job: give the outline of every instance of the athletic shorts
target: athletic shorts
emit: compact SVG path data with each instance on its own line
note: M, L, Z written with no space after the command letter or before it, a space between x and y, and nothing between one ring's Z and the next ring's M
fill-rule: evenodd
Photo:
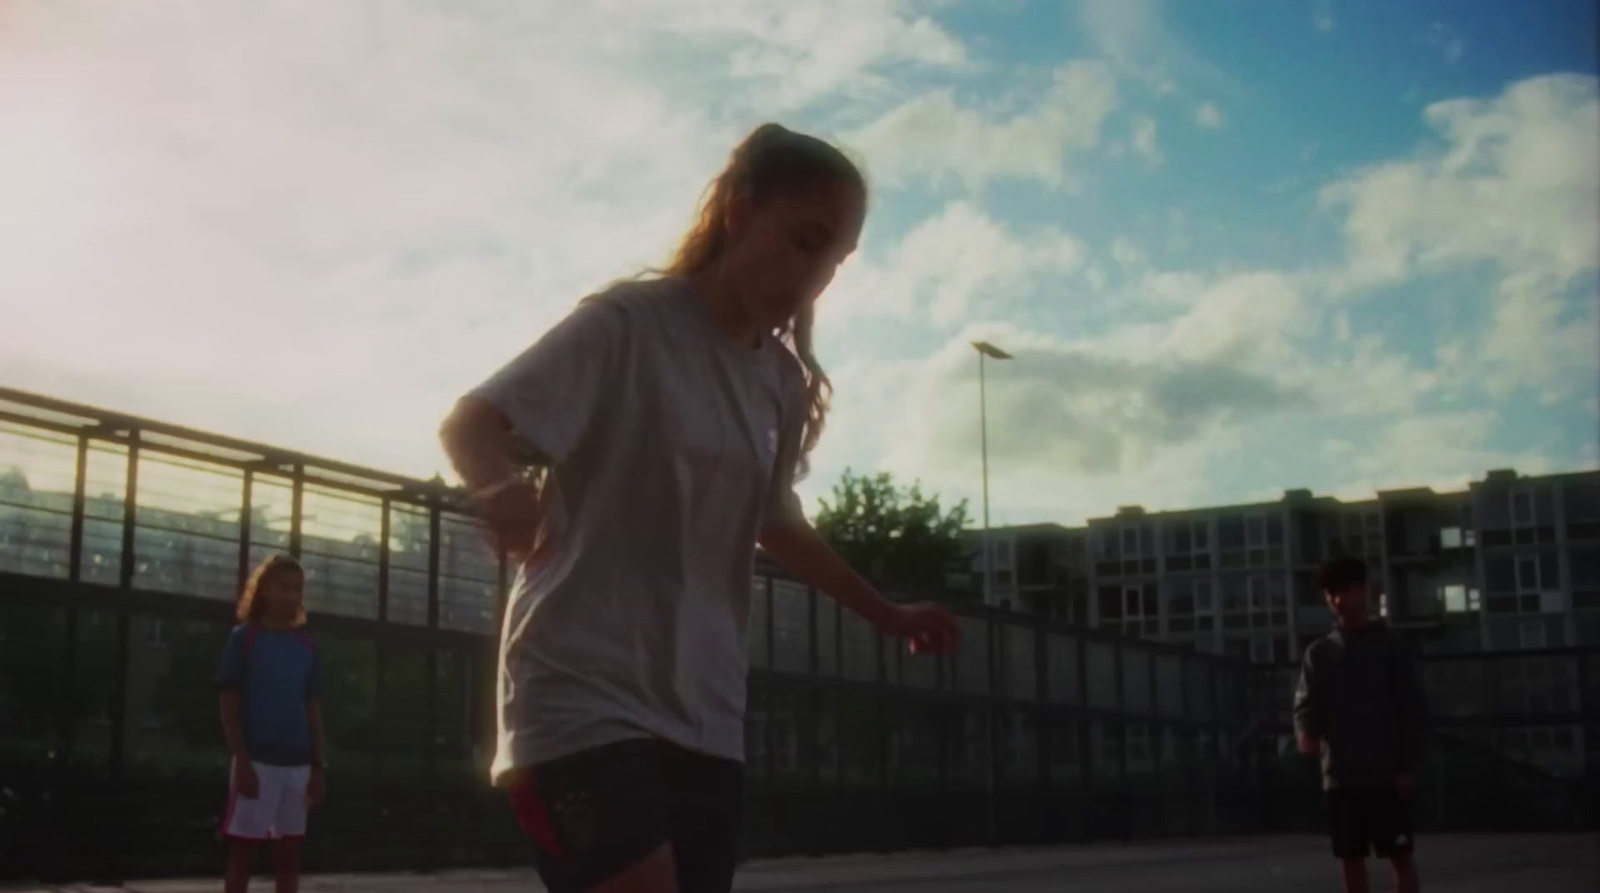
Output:
M1326 792L1329 816L1329 831L1334 855L1341 859L1365 858L1371 851L1383 859L1411 853L1415 845L1408 803L1400 798L1393 787L1380 788L1335 788Z
M680 893L729 893L737 862L743 788L743 765L739 762L697 754L655 739L636 739L599 747L532 767L513 787L510 797L519 822L535 844L535 865L549 893L580 893L627 870L666 843L672 847Z
M230 790L221 830L224 837L232 839L258 841L281 838L298 838L304 836L306 828L310 766L283 767L251 761L258 780L258 795L253 798L242 797L233 786L230 773Z

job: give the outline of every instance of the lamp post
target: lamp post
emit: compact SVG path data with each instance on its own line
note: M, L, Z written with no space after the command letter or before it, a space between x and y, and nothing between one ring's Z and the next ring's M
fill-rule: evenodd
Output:
M983 596L986 607L992 607L995 603L993 590L992 545L990 541L990 523L987 442L986 363L988 359L1004 361L1013 359L1012 355L985 341L975 341L972 345L978 354L980 370L980 417L983 489ZM999 724L1004 715L1002 711L991 709L988 718L989 757L986 775L986 821L990 846L999 845L997 789L999 772L998 763L1001 739ZM984 625L989 639L986 651L988 658L987 674L990 694L996 693L999 675L997 627L992 619Z
M986 371L986 359L1005 361L1013 359L1012 355L986 341L976 341L971 344L978 353L980 369L980 425L981 431L983 522L983 598L986 606L992 606L994 602L992 564L992 545L990 540L989 478L987 454Z

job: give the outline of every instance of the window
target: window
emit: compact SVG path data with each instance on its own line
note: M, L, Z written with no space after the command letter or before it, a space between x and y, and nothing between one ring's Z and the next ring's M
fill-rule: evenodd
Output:
M1210 580L1195 580L1194 585L1194 599L1196 612L1200 614L1209 614L1213 612L1212 585Z
M1140 553L1137 528L1133 527L1127 527L1122 530L1122 552L1125 557L1137 557Z
M1225 550L1240 549L1245 547L1245 524L1242 518L1234 516L1222 518L1218 522L1218 537L1220 547Z
M1096 529L1093 536L1097 558L1101 560L1116 560L1120 558L1120 551L1119 547L1120 541L1118 533L1114 530Z
M1532 526L1534 522L1534 508L1532 494L1524 490L1518 490L1511 494L1513 526Z
M1558 590L1560 586L1559 557L1554 551L1534 554L1528 553L1517 555L1514 560L1514 579L1515 591L1520 594L1527 595L1549 590ZM1505 584L1505 572L1503 568L1495 568L1492 578L1496 584Z
M1008 539L996 539L991 542L990 547L992 566L993 570L1008 570L1012 568L1012 542Z
M1099 591L1098 599L1099 611L1100 622L1120 620L1122 616L1122 593L1118 586L1102 586Z
M1519 630L1520 647L1524 649L1542 649L1547 647L1546 624L1541 620L1522 621Z
M1168 592L1168 616L1185 616L1192 615L1194 611L1193 586L1192 582L1187 580L1179 580L1171 583Z
M1249 598L1251 611L1267 610L1267 577L1257 575L1249 578Z
M1124 607L1125 615L1130 618L1142 616L1144 612L1142 604L1142 589L1137 586L1129 586L1124 589Z
M1247 578L1236 575L1223 577L1221 585L1221 605L1224 613L1241 613L1248 611L1248 585Z
M1559 614L1565 612L1566 604L1565 592L1559 589L1547 589L1540 592L1539 597L1539 609L1540 613Z
M1265 519L1261 516L1252 516L1246 520L1246 535L1247 545L1251 547L1258 547L1265 544Z
M1440 534L1440 545L1442 549L1458 549L1463 547L1464 541L1461 528L1454 527L1442 528Z
M1209 551L1209 522L1205 520L1198 520L1193 523L1193 548L1196 553Z
M166 647L162 617L149 617L146 630L145 645L154 648L162 648Z
M1566 521L1570 523L1600 520L1600 480L1583 480L1579 481L1568 481L1564 486L1565 508Z
M1460 584L1452 584L1442 587L1441 596L1447 613L1469 613L1478 611L1480 607L1480 593L1474 588L1470 588Z
M1541 588L1546 589L1559 589L1561 585L1558 553L1553 552L1545 552L1540 554L1540 566Z
M1534 592L1539 590L1539 568L1537 559L1533 556L1520 556L1517 560L1516 568L1517 582L1517 591L1522 592Z
M1572 548L1569 552L1569 581L1575 607L1586 610L1600 608L1600 549L1588 548Z
M1485 587L1491 594L1502 594L1514 592L1517 584L1516 571L1516 565L1509 556L1497 556L1485 562Z
M1168 525L1170 551L1175 554L1185 555L1190 552L1192 541L1190 522L1185 521L1173 522Z

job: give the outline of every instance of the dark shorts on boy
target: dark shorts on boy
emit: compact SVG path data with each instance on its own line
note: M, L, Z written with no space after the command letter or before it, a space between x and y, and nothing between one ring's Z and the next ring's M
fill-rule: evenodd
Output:
M513 788L510 796L520 824L536 844L535 865L549 893L579 893L623 872L665 844L672 846L680 893L728 893L737 863L743 791L743 764L734 761L697 754L656 739L636 739L591 749L535 766Z
M1384 787L1341 787L1326 791L1329 819L1329 831L1334 855L1341 859L1366 858L1370 853L1386 859L1413 852L1414 840L1408 801L1401 799L1394 786Z

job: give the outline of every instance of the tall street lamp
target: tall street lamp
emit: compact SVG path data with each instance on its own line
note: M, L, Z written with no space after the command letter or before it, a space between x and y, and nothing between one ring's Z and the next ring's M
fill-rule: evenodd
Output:
M976 341L971 344L978 353L980 369L980 413L983 495L983 550L984 554L983 579L983 590L984 604L994 605L992 562L992 547L990 539L989 479L987 453L986 372L986 360L991 359L1003 361L1013 359L1012 355L986 341Z

